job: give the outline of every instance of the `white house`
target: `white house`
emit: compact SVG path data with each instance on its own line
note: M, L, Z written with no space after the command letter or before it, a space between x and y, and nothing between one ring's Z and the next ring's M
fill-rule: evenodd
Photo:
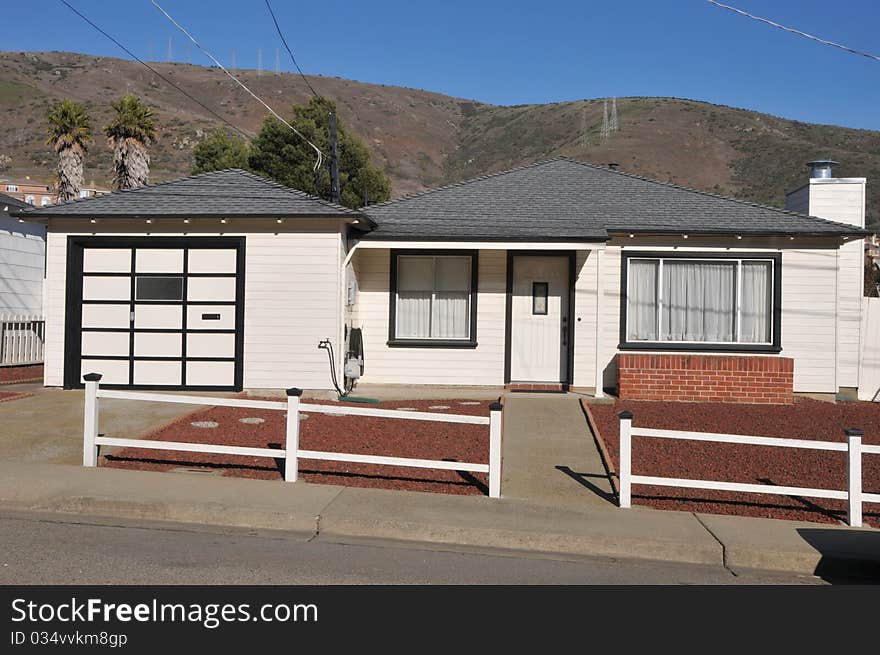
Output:
M45 263L45 251L46 231L43 225L20 221L16 218L10 217L10 213L29 207L26 203L10 196L0 193L0 317L15 315L38 316L42 314L42 293Z
M174 389L333 388L327 357L318 342L329 338L340 354L335 371L366 383L507 386L514 389L579 389L600 395L610 387L631 398L790 402L793 392L836 394L859 385L849 340L858 339L861 286L850 260L864 234L864 180L810 184L809 212L826 218L746 203L566 159L555 159L353 211L234 169L24 212L28 220L44 222L48 228L46 385L75 387L85 372L101 372L107 385Z

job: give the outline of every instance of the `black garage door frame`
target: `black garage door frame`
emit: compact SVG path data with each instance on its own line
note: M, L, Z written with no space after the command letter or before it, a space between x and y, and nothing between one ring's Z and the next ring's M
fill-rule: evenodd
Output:
M236 249L236 294L234 386L144 385L101 385L107 388L116 388L152 390L231 391L241 391L243 387L245 237L130 237L108 236L69 236L67 241L65 331L64 389L84 388L81 380L83 256L84 248L123 249L127 248L174 249ZM181 304L185 314L187 302L184 288L183 301L168 301L161 304ZM199 330L200 333L228 333L228 330ZM129 353L129 367L133 369L134 353L130 346ZM202 361L228 361L221 358L198 358ZM129 301L134 312L135 299L133 293ZM179 359L184 361L185 351ZM132 327L132 334L137 331Z

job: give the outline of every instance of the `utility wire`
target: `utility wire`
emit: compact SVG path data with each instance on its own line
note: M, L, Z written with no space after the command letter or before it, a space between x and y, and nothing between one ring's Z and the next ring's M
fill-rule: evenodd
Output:
M252 134L247 133L233 124L182 88L157 70L141 59L119 41L96 24L65 0L58 0L93 28L115 44L136 61L144 66L172 87L215 117L246 139L253 138Z
M274 23L277 32L283 44L295 66L305 83L316 98L320 98L321 97L314 89L300 67L296 59L283 34L269 0L265 0L265 3Z
M871 59L875 61L880 61L880 56L875 55L815 36L799 30L785 26L768 19L751 14L738 8L723 4L714 0L706 0L711 4L746 17L769 25L776 28L817 42L822 44L840 49L850 53Z
M160 6L156 0L151 0L152 4L180 31L200 50L207 56L229 77L261 104L277 119L290 129L312 147L318 156L313 170L316 171L321 167L325 156L319 148L281 116L264 101L252 91L238 78L229 71L203 46L182 26Z

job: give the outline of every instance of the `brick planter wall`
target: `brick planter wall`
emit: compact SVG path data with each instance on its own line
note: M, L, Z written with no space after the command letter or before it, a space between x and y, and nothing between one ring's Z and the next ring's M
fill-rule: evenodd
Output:
M624 353L618 355L619 395L621 399L703 402L725 402L779 404L793 403L793 358L763 356L661 354L634 354Z

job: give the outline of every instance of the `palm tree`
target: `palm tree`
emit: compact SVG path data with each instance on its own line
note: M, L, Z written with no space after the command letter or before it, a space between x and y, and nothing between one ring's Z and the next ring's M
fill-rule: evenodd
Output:
M58 185L58 200L63 202L78 197L83 184L83 164L92 136L91 120L84 106L68 99L55 103L48 115L48 132L47 145L52 145L59 157L57 169Z
M150 159L147 149L147 145L156 141L156 127L153 110L142 102L141 98L128 93L112 105L116 113L112 121L103 130L108 139L108 143L114 151L113 163L114 167L113 186L114 190L136 188L148 184Z

